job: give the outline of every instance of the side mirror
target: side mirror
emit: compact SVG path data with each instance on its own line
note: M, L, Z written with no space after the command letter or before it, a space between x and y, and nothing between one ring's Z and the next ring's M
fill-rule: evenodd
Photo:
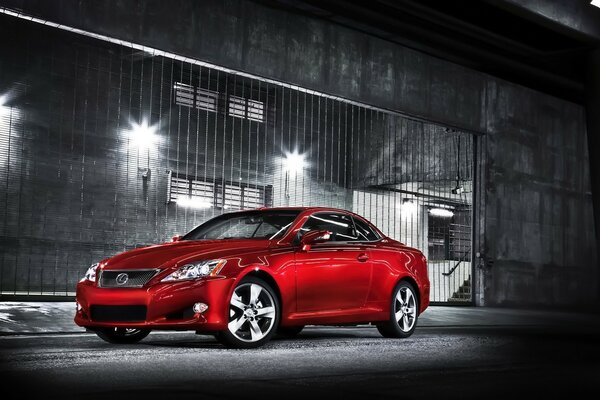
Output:
M313 230L315 231L310 231L303 235L301 241L301 245L302 251L309 251L312 245L329 241L331 238L331 232L324 230Z
M183 235L176 235L172 237L171 241L173 242L177 242L181 240L182 236Z

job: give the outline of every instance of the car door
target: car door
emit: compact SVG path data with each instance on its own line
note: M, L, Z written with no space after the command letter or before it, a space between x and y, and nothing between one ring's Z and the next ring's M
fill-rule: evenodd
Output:
M311 215L304 224L298 233L299 238L305 233L311 230L327 230L332 232L330 241L313 245L307 252L299 248L295 254L296 268L297 300L297 313L354 309L364 306L370 288L371 272L371 263L369 259L369 248L363 243L358 242L352 218L346 214L331 212L320 212Z

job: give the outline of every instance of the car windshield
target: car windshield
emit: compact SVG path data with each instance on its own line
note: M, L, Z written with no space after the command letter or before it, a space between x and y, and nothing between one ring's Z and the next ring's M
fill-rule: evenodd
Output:
M228 239L268 239L273 240L282 238L299 214L300 210L254 210L250 211L224 214L210 220L199 226L184 236L181 240L205 240Z

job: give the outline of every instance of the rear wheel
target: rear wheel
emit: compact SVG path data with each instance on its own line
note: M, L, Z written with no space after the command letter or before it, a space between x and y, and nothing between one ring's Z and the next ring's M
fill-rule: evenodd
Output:
M281 327L278 328L277 333L278 334L285 337L292 337L296 336L304 329L304 325L300 325L302 326Z
M227 329L218 333L216 338L227 347L236 348L253 348L261 346L271 339L277 328L279 321L279 305L274 291L269 284L260 279L253 277L247 277L235 288L230 300L229 311L229 321Z
M141 329L119 328L109 328L105 329L97 330L96 333L100 338L110 343L117 344L131 344L136 343L140 341L146 337L150 333L150 329Z
M384 337L393 338L405 338L412 335L416 326L418 317L418 301L414 287L408 282L402 281L396 286L391 300L390 315L390 320L377 324L377 329Z

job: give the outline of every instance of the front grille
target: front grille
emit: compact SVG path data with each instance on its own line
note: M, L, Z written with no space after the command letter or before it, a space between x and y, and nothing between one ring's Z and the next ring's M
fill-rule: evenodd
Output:
M99 283L99 287L108 288L130 288L141 287L147 283L158 271L157 269L141 269L139 270L108 270L100 272Z
M103 322L138 322L146 320L147 307L143 305L123 306L91 305L90 312L92 321Z

